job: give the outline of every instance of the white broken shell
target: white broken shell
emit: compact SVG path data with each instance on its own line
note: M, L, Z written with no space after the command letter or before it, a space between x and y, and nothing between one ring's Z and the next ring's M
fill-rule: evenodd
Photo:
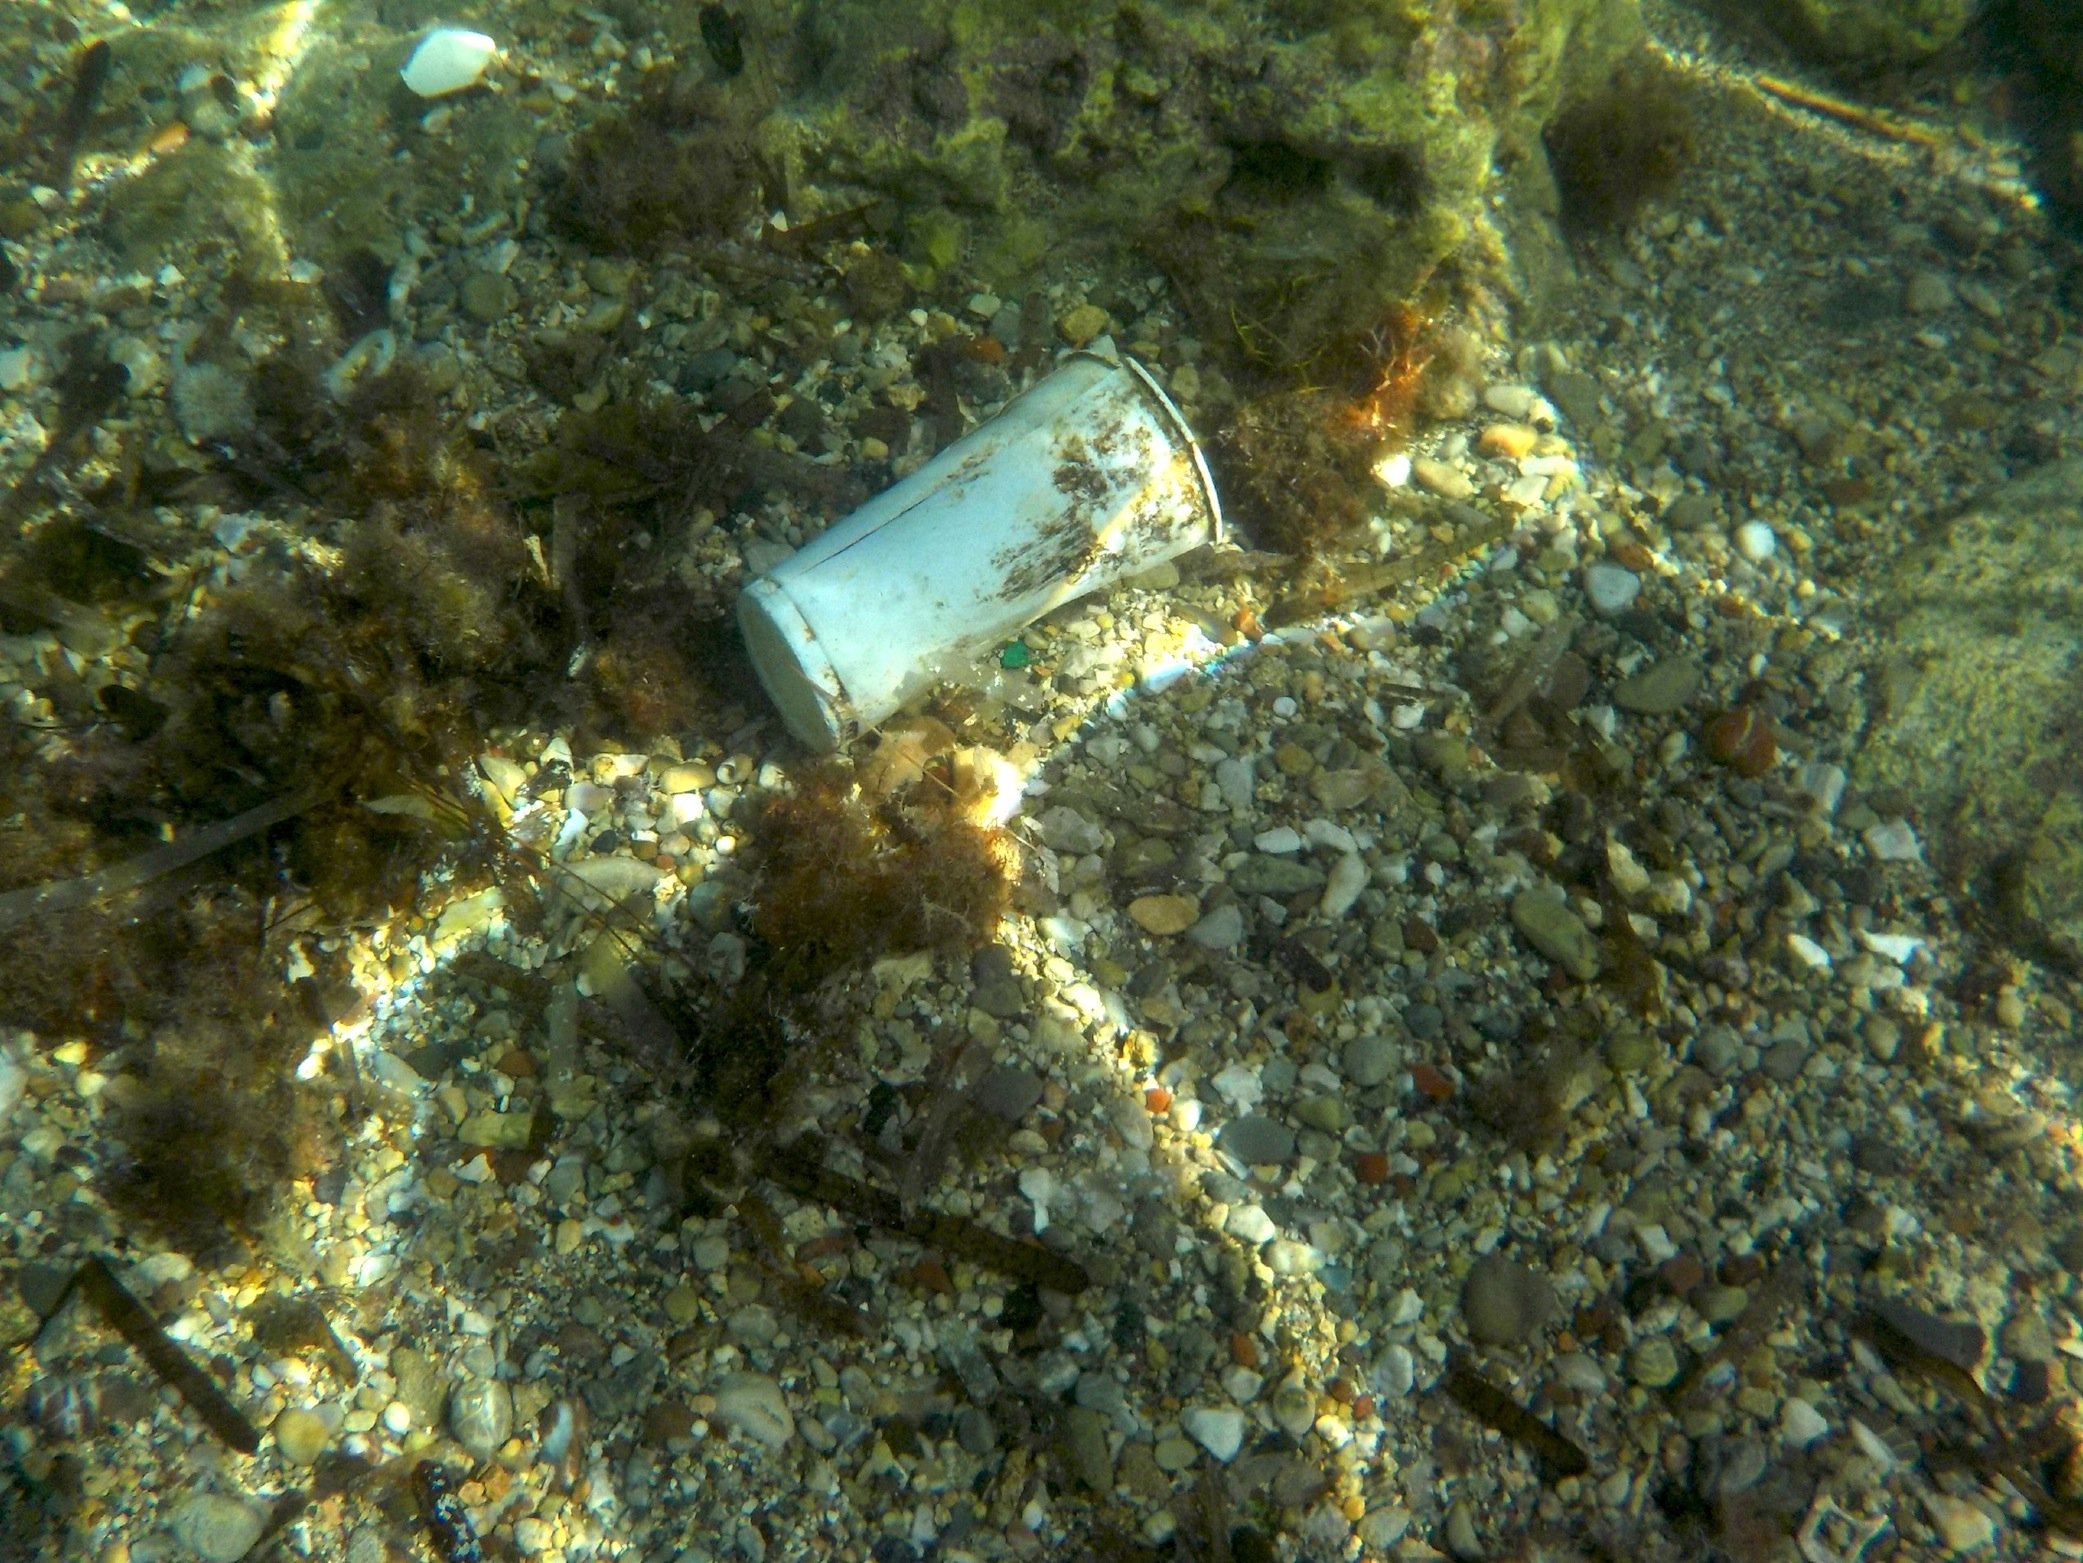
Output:
M423 98L434 98L464 90L478 83L498 49L491 37L475 31L447 27L434 29L418 44L400 73L410 91Z

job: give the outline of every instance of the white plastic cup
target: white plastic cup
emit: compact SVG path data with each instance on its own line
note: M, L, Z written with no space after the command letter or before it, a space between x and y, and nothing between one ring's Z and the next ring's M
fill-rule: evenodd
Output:
M793 735L816 750L842 746L941 679L957 676L1043 614L1078 597L1221 537L1221 515L1211 476L1182 414L1146 370L1123 354L1075 352L995 416L744 588L737 607L741 631L759 677Z

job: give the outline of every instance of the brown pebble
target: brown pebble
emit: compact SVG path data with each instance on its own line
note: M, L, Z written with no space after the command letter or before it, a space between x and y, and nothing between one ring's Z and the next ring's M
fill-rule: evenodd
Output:
M647 1410L643 1419L643 1441L653 1447L663 1447L676 1439L685 1438L691 1435L695 1419L691 1410L681 1402L674 1400L662 1400L653 1403Z
M1705 1280L1705 1267L1697 1257L1688 1253L1682 1253L1666 1261L1659 1268L1659 1277L1672 1294L1683 1296L1698 1287Z

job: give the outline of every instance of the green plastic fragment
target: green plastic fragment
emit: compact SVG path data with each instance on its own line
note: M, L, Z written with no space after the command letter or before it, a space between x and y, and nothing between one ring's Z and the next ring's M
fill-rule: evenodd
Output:
M1016 670L1029 666L1032 660L1032 651L1022 640L1014 640L1007 645L1001 653L1000 664L1003 669Z

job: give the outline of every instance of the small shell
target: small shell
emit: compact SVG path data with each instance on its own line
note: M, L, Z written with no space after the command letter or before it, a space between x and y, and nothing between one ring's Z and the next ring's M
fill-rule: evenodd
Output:
M460 28L437 28L420 41L400 73L410 91L423 98L434 98L462 91L478 84L498 49L494 40L485 34Z

